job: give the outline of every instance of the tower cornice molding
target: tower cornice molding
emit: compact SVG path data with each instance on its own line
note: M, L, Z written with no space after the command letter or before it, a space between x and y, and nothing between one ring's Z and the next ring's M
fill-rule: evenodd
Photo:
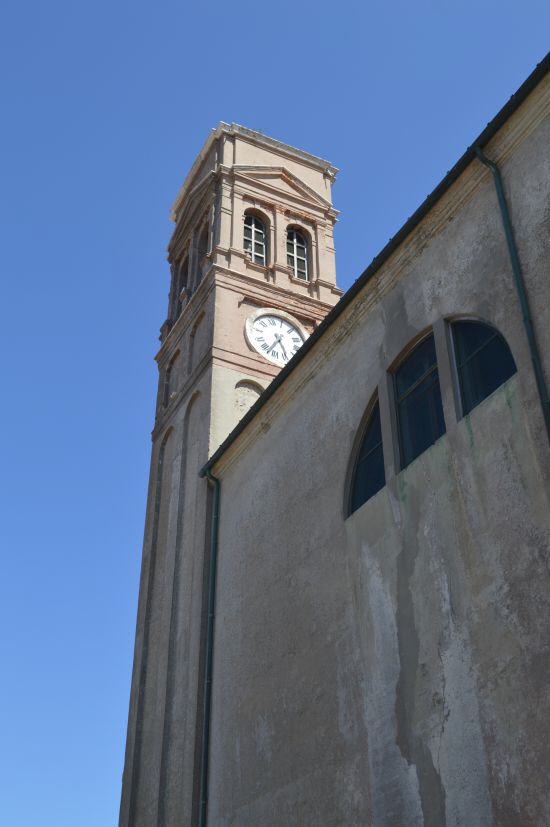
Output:
M250 181L255 185L259 185L276 190L278 189L273 185L266 182L266 177L275 178L279 178L289 185L302 192L301 200L309 200L325 209L333 208L330 202L314 189L307 184L298 176L289 171L286 167L282 166L262 165L234 165L232 169L235 180L241 180ZM288 198L288 193L285 191L281 191L284 198ZM293 197L299 197L294 194Z
M245 142L259 146L264 146L275 154L297 161L304 165L317 170L333 184L339 169L326 160L256 131L235 123L229 124L221 121L216 128L212 129L198 154L196 159L185 179L174 201L171 212L172 219L176 221L181 204L188 196L194 181L202 166L216 142L223 136L233 138L238 137Z
M260 303L258 306L276 306L281 309L293 308L292 312L312 321L320 321L333 306L333 305L307 294L301 294L287 288L276 285L271 282L259 282L256 278L245 275L216 264L213 268L217 285L242 295L243 299L250 298Z

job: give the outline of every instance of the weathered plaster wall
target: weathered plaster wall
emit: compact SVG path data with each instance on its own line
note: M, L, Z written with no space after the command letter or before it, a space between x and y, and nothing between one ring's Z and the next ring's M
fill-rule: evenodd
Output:
M390 260L297 368L217 465L222 482L209 816L209 824L541 825L549 823L549 665L550 541L549 452L491 177L475 164L437 207L446 220L425 219L397 261ZM498 327L511 347L519 372L465 418L457 422L450 383L441 375L447 433L405 470L395 474L386 455L387 486L347 520L342 509L351 448L366 406L388 367L416 335L443 318L457 314L477 315ZM550 381L550 311L548 305L550 171L548 156L550 121L548 117L506 156L502 167L547 373ZM498 156L504 137L530 109L528 100L488 150Z

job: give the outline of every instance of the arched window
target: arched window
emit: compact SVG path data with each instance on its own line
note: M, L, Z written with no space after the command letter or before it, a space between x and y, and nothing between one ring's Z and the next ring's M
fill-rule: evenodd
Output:
M309 279L308 272L308 245L305 236L297 230L292 228L287 231L287 264L292 269L294 277L306 281Z
M349 505L350 515L385 486L385 475L379 405L376 400L369 418L361 444L353 474Z
M209 231L208 224L205 223L201 231L198 242L197 263L197 277L195 287L198 287L206 269L206 256L208 252L208 241Z
M463 415L467 414L516 372L517 368L509 347L502 335L492 327L476 321L464 320L455 322L451 324Z
M266 234L263 222L257 216L250 214L245 215L244 230L244 250L249 253L254 262L265 266L266 262Z
M183 306L181 297L181 293L187 285L188 275L188 257L186 256L179 267L176 277L175 315L175 320L177 320L182 312Z
M174 372L177 359L179 355L179 350L172 358L167 367L164 375L163 398L163 407L167 407L170 401L174 388Z
M397 415L401 468L405 467L430 446L445 432L445 427L435 349L434 336L430 335L419 343L410 354L398 367L394 374L396 411Z

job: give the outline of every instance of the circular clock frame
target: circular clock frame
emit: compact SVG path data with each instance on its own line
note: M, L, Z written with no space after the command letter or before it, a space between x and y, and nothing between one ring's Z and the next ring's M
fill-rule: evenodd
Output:
M277 366L277 362L260 353L254 342L254 326L257 320L265 316L273 316L282 319L295 328L298 332L302 339L302 345L309 336L309 335L302 325L292 316L288 313L277 308L265 307L259 309L247 317L245 324L245 338L248 345L254 353L261 356L270 364ZM280 363L281 367L287 363Z

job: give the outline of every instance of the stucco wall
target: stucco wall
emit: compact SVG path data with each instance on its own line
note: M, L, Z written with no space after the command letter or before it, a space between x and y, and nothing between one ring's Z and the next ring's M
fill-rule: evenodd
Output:
M284 383L215 469L222 479L209 816L211 825L323 824L538 825L550 823L548 722L550 569L548 559L550 532L549 451L491 178L476 162L437 210L447 212L434 231L432 217L420 225L398 262L388 262ZM495 325L507 337L519 373L458 422L448 387L443 387L447 433L404 471L389 474L385 488L347 520L342 509L351 449L366 406L386 370L415 336L439 320L457 314L475 315ZM504 158L502 169L549 380L550 315L548 304L550 174L548 156L550 118L544 120ZM502 133L504 138L529 108L528 101Z

